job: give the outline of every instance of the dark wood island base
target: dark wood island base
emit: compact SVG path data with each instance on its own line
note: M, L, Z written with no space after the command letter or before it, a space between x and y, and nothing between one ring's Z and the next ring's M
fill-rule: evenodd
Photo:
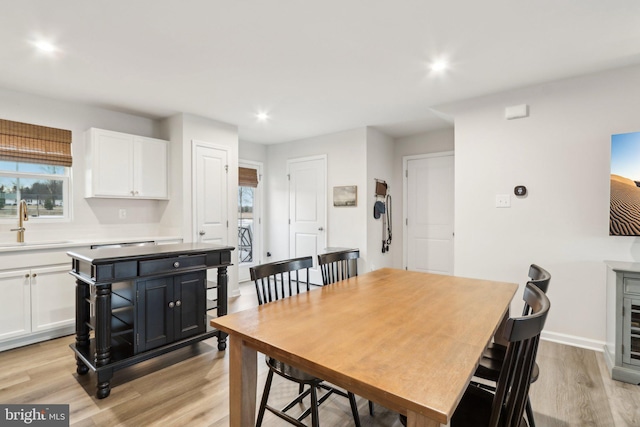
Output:
M109 396L111 379L115 371L212 337L217 337L219 351L225 350L227 334L209 326L211 318L227 315L227 268L231 263L231 247L198 243L168 245L96 249L67 252L72 259L71 275L76 276L76 343L69 345L75 354L78 375L86 375L90 370L97 374L97 398L101 399ZM213 301L207 301L207 288L206 269L217 268L217 298Z

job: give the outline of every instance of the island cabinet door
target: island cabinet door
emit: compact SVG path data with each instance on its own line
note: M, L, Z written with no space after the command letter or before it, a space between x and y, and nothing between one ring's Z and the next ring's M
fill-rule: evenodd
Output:
M181 339L204 332L206 328L206 285L204 272L196 272L187 274L141 281L137 282L136 325L136 339L135 352L138 353L168 344Z
M206 284L204 271L175 277L174 289L176 297L176 305L174 313L174 335L176 340L205 332L206 328Z
M174 296L174 277L165 277L156 279L141 281L137 283L136 318L135 327L136 336L135 345L135 353L146 351L169 343L173 341L173 320L175 303Z

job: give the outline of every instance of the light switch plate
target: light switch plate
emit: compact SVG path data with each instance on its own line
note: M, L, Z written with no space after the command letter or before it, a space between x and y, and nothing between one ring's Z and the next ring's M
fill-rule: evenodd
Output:
M511 206L510 199L510 195L508 194L499 194L497 195L496 196L496 207L499 208L508 208Z

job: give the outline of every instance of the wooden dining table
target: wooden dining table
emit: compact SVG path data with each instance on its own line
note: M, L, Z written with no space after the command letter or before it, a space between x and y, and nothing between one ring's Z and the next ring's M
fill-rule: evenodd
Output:
M517 284L384 268L287 298L211 320L211 325L229 334L230 427L255 426L257 370L257 352L263 353L407 416L407 422L410 427L438 426L449 422L476 368L483 351L496 330L518 288Z

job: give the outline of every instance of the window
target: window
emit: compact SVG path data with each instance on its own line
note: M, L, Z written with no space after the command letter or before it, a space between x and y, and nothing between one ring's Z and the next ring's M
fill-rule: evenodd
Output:
M26 200L29 217L44 218L68 218L68 210L69 168L62 166L26 163L0 160L0 219L17 218L17 206L20 200Z
M239 174L238 197L238 254L240 263L253 263L254 259L254 238L256 229L255 218L254 214L256 205L256 190L258 183L258 174L256 168L239 167Z
M72 138L71 131L25 123L0 119L0 219L16 219L19 202L23 200L27 203L28 216L34 218L69 218L68 201L70 168L72 164L71 147Z

